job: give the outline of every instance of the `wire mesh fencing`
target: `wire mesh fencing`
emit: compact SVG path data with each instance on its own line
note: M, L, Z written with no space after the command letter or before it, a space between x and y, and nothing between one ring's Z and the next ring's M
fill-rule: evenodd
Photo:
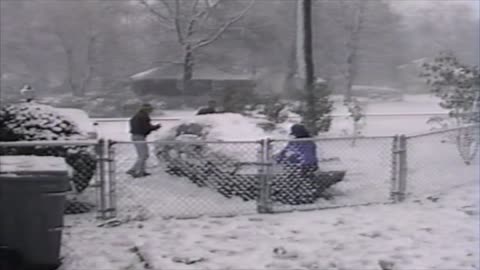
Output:
M6 156L20 158L19 161L23 157L27 158L31 156L50 157L58 157L63 158L68 166L69 172L70 190L67 195L65 214L71 214L92 213L97 212L100 218L102 214L102 210L101 179L103 179L101 169L101 159L102 147L98 142L92 141L21 141L17 142L0 142L0 172L7 173L6 166L1 166L2 156L4 161L7 160Z
M479 125L466 126L410 136L406 137L406 160L405 173L407 178L406 185L403 189L407 196L422 196L445 192L453 188L467 184L479 180L479 156L478 152L479 144Z
M373 137L367 138L362 137L358 138L338 138L307 140L271 141L270 160L272 164L269 174L271 207L273 212L278 212L296 210L325 208L389 202L392 185L393 166L392 137ZM297 155L298 151L307 153L303 156L308 158L310 150L316 151L310 154L310 160L299 160Z
M203 215L223 216L263 212L277 212L300 209L308 209L388 202L391 190L392 174L392 137L381 137L377 138L357 138L354 144L351 139L331 139L314 141L319 159L319 170L311 170L285 164L275 159L290 142L265 140L253 142L158 141L154 142L114 142L110 148L115 169L112 173L115 177L113 190L115 206L119 215L124 215L134 218L144 218L150 215L159 215L165 217L194 217ZM128 173L137 160L136 147L141 144L148 147L149 158L147 162L146 169L149 174L138 178Z
M139 219L152 215L182 218L195 217L203 215L224 216L252 213L256 213L256 201L258 193L258 177L261 146L259 142L236 142L170 141L158 141L156 142L116 142L111 145L110 152L115 162L115 169L111 172L115 175L114 200L118 215ZM136 177L128 173L137 161L136 146L148 147L148 158L146 168L147 175Z

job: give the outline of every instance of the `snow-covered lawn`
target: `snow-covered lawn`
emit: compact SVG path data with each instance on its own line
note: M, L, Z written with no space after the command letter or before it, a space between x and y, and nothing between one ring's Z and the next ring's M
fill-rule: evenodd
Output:
M152 156L148 162L152 176L141 179L132 179L124 173L131 165L135 157L133 146L128 144L116 144L117 162L116 196L119 213L118 219L106 224L96 220L94 214L67 216L64 234L64 264L61 270L102 269L279 269L383 269L404 270L415 269L479 269L479 214L478 158L469 166L464 164L454 144L440 135L411 139L408 145L408 174L407 191L413 194L404 203L364 206L282 214L238 216L229 218L203 218L184 220L162 219L162 216L195 216L199 214L255 213L256 203L225 198L211 189L198 187L185 179L164 174L162 165ZM319 155L323 158L339 158L347 170L345 181L335 186L336 195L332 201L320 200L315 207L336 206L375 202L387 202L390 189L392 144L390 138L378 139L360 139L353 148L348 140L328 140L319 142ZM431 128L425 123L429 116L404 116L392 117L376 116L368 120L364 135L393 135L399 133L408 134L427 131ZM405 101L369 105L367 113L421 113L442 112L434 100L424 97L407 97ZM115 140L129 141L127 122L115 123L102 123L99 128L102 136ZM236 149L245 152L245 156L255 159L255 146ZM346 120L336 119L333 126L334 132L341 132ZM281 150L283 143L275 142L274 151ZM274 210L284 210L290 207L275 205ZM166 121L164 130L175 123Z
M124 223L117 227L102 226L90 216L67 216L67 227L64 232L64 264L61 270L102 269L276 269L380 269L379 262L383 264L393 263L394 270L429 269L479 269L479 199L478 180L471 178L470 184L451 190L447 193L393 205L379 205L285 214L242 216L231 218L205 218L186 220L167 220L156 218Z

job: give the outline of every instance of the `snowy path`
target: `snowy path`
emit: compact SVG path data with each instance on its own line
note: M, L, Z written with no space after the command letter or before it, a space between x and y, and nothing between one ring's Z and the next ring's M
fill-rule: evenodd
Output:
M424 198L395 205L383 205L287 214L246 216L220 219L206 218L191 220L174 220L152 219L141 221L133 221L113 228L100 228L88 217L68 217L67 224L74 225L66 230L64 236L65 245L64 252L66 256L62 270L99 269L288 269L381 269L378 261L383 260L394 264L393 269L478 269L479 221L479 193L477 180L469 185L454 189L438 198ZM150 263L147 268L139 261L140 256Z

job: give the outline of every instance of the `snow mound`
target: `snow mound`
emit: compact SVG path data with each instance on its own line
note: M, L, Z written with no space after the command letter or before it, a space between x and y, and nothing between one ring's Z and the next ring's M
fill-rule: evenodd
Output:
M201 136L204 140L211 141L254 141L277 135L275 132L271 133L265 131L257 125L261 120L249 118L239 114L227 113L222 114L214 114L197 116L181 120L178 124L167 129L156 138L158 140L172 140L178 135L177 131L180 126L186 126L194 124L202 127Z
M71 122L75 124L83 134L87 135L89 133L95 133L96 131L92 121L88 115L85 111L79 109L65 108L55 108L56 111Z
M4 127L17 136L19 136L21 140L49 140L68 139L72 140L79 139L85 139L81 132L76 124L72 122L66 117L58 113L55 108L47 105L32 103L26 103L24 104L12 105L2 108L0 114ZM2 140L10 140L7 138L2 138Z
M84 140L88 138L82 134L78 126L68 118L51 106L34 103L22 103L5 106L0 108L0 141L52 141L75 140ZM73 145L71 146L56 146L39 144L31 147L22 146L0 147L0 156L10 155L21 156L46 156L63 157L68 165L73 168L72 179L75 184L77 192L80 192L87 188L96 170L96 160L93 147Z

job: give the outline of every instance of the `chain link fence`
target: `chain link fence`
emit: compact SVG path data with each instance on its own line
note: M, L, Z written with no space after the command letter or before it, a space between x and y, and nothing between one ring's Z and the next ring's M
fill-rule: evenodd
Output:
M401 192L408 196L422 196L445 192L453 188L467 184L479 180L479 162L478 158L479 136L479 125L466 126L409 136L405 137L406 153L404 171L406 178L405 183L401 189Z
M101 192L102 172L103 163L101 158L102 148L100 143L87 141L21 141L17 142L0 142L0 160L6 156L22 157L27 156L60 157L64 159L69 168L70 182L71 189L67 196L67 201L65 214L79 214L97 211L100 218L102 213L102 196ZM2 167L0 161L0 171L3 171Z
M114 187L111 191L119 215L139 219L152 215L167 217L225 216L261 212L275 212L388 202L390 197L392 176L392 137L378 137L374 138L330 139L315 140L311 143L316 146L320 169L310 171L293 166L284 165L275 158L291 141L221 142L190 141L126 142L114 142L109 150L116 169L110 172L114 175ZM136 179L127 173L136 161L135 144L147 144L149 149L149 157L146 170L152 175Z
M270 180L272 207L273 212L314 209L389 202L392 184L393 164L392 137L371 137L361 138L340 138L318 139L311 141L288 140L271 142L271 160L272 166L270 174ZM307 147L309 143L315 147L318 160L318 168L300 167L295 165L281 164L290 150L301 149Z
M259 167L254 165L259 161L261 146L259 142L219 142L164 141L160 142L116 142L111 145L110 152L115 163L115 170L111 172L115 175L114 200L119 215L140 219L153 214L165 217L179 217L186 218L204 215L221 216L255 213L258 190L257 186ZM146 169L151 175L137 179L126 173L136 161L135 144L148 144L149 154Z
M445 191L469 183L478 177L479 168L478 151L479 129L478 125L463 127L408 136L382 137L328 138L308 140L267 140L244 142L173 141L137 142L44 141L32 142L0 142L0 156L51 156L64 158L71 170L71 191L68 196L67 215L96 211L98 217L105 218L120 216L137 219L142 219L152 215L165 217L190 218L206 215L213 216L226 216L258 213L269 213L359 205L403 200L407 196L426 196ZM318 160L317 167L303 167L291 165L289 151L306 143L314 147ZM136 161L135 144L148 144L150 158L147 163L147 170L151 175L137 179L126 173Z

